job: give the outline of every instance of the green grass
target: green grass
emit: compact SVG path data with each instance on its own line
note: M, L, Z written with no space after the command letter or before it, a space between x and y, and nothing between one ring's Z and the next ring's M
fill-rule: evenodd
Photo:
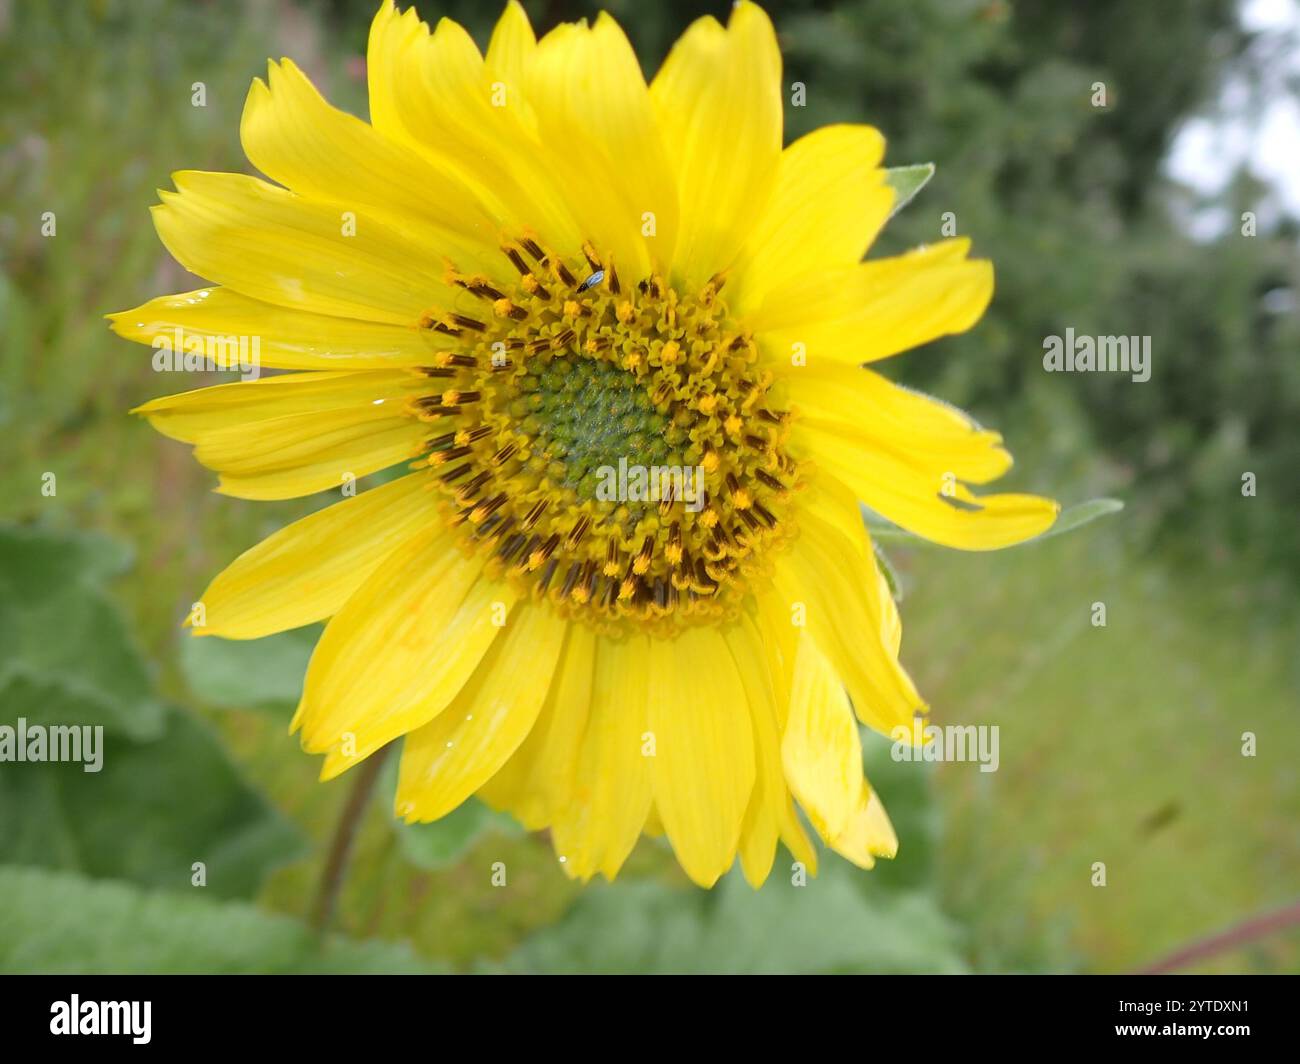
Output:
M1153 961L1174 947L1296 897L1300 883L1300 851L1292 844L1300 799L1300 734L1295 718L1297 622L1293 611L1278 611L1258 578L1240 578L1228 569L1173 570L1157 556L1130 549L1121 516L1064 537L992 557L965 557L926 550L913 553L919 584L905 611L905 656L914 661L938 721L999 725L1001 769L987 775L968 765L941 766L937 781L949 819L943 876L946 896L972 931L979 968L1014 968L1073 963L1086 970L1124 971ZM1205 970L1294 970L1300 960L1300 931L1205 964ZM1091 885L1093 861L1106 864L1106 887ZM1257 735L1256 757L1242 756L1244 731ZM1092 603L1106 605L1106 628L1092 625Z

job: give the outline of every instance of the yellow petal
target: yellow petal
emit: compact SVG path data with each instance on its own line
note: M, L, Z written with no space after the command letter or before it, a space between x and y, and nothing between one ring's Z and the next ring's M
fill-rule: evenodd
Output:
M597 643L591 704L574 777L574 788L568 809L558 811L553 830L555 849L567 874L586 881L598 871L612 880L633 848L645 824L651 803L651 760L641 752L648 738L647 693L653 682L648 638L638 634L617 640L601 636Z
M739 854L746 880L756 889L766 880L774 861L777 838L783 838L797 859L816 872L816 856L799 822L786 784L780 750L780 733L786 695L782 695L782 706L778 710L775 682L768 651L758 630L748 618L743 618L738 625L725 633L728 648L743 684L754 730L755 784L743 821L739 845Z
M792 546L774 559L773 587L768 607L774 615L803 619L808 633L847 687L861 722L887 735L898 725L908 725L924 704L889 643L891 634L885 620L892 606L882 594L883 585L874 558L805 508L800 520L799 537Z
M462 271L512 275L509 265L499 253L497 224L455 174L443 172L417 153L387 139L361 120L329 106L295 64L288 60L268 64L268 83L255 79L247 97L240 128L241 142L250 161L270 178L298 193L351 210L361 207L390 226L418 240L432 258L451 257Z
M427 382L406 371L353 372L300 373L212 387L155 399L136 410L167 436L195 444L195 459L222 474L218 491L245 499L279 499L297 497L354 483L357 478L422 454L430 428L407 413L409 399L427 391Z
M395 546L439 519L427 475L418 472L334 504L283 528L241 555L214 579L202 597L206 625L195 633L234 639L252 639L322 620L335 614Z
M197 461L221 474L217 491L232 497L263 500L294 498L353 484L358 478L417 457L424 449L429 427L400 413L384 414L381 407L361 407L284 416L205 432L193 451Z
M957 476L964 457L955 453L949 469L930 460L927 466L917 458L910 462L866 445L856 445L838 431L827 431L807 421L799 426L796 445L815 458L824 474L839 480L851 493L887 519L917 535L949 547L968 550L991 550L1013 545L1042 534L1055 522L1060 506L1052 499L1026 494L974 495Z
M411 732L405 739L396 798L396 812L409 822L436 820L456 808L488 780L508 760L532 729L547 693L561 648L567 622L556 616L547 604L525 603L515 610L501 635L483 659L473 677L445 709L429 723Z
M681 866L697 885L709 887L734 864L741 824L753 790L755 771L752 724L745 689L722 634L712 627L691 627L669 641L653 641L651 655L660 667L649 690L649 719L655 753L651 763L655 804Z
M879 165L884 152L884 139L878 131L868 126L832 125L821 128L797 140L782 152L775 190L763 216L751 234L735 270L735 282L728 285L728 304L739 317L760 306L766 293L805 275L859 263L888 217L895 197Z
M650 92L663 138L675 167L681 214L671 277L696 287L732 264L768 202L777 177L782 137L781 58L769 17L751 2L735 4L726 31L711 16L698 19L676 43L650 87Z
M174 368L174 362L184 358L187 345L202 343L202 355L238 369L240 360L262 367L313 370L359 370L428 365L438 350L447 350L459 342L452 336L436 331L328 316L286 308L245 296L226 288L207 288L157 298L134 309L109 315L114 331L130 340L154 346L154 367L160 371Z
M341 770L396 737L425 724L445 708L466 683L499 633L517 595L507 585L481 578L482 558L463 556L452 534L436 524L395 549L330 621L312 657L295 723L302 728L304 748L311 752L331 752L334 756L326 768Z
M854 713L838 675L806 632L799 641L793 676L788 716L781 747L785 773L796 798L821 836L828 842L839 837L849 825L864 793L861 746Z
M862 454L865 461L879 455L880 462L903 476L908 469L928 484L942 481L945 475L970 483L986 483L1004 474L1013 464L999 433L982 428L964 413L945 403L894 384L867 368L824 365L793 370L784 379L796 426L809 425L841 442L846 451Z
M429 392L429 380L401 371L376 371L372 372L330 372L289 374L196 389L151 400L131 412L144 415L163 436L189 443L199 443L215 431L295 415L374 407L370 414L401 416L408 399Z
M863 868L872 868L876 856L894 857L898 843L884 808L864 777L858 726L839 678L832 665L806 633L799 637L787 726L782 739L782 759L791 786L818 833L836 851Z
M596 638L593 628L584 624L571 624L567 633L564 648L546 701L529 736L506 765L481 788L479 795L495 808L508 810L531 831L547 827L569 803L575 783L575 768L586 725L593 683Z
M531 112L509 82L495 82L473 41L460 25L443 18L432 35L411 8L399 15L390 0L386 0L372 24L367 63L372 124L386 137L420 152L438 167L459 175L497 218L503 228L516 238L525 230L533 232L547 245L573 255L584 239L567 207L568 190L559 182L553 168L554 156L566 148L558 144L554 151L538 141L530 130Z
M892 384L865 368L821 366L791 372L784 382L796 417L791 439L792 452L813 459L829 492L838 484L844 496L835 503L848 524L860 526L852 500L854 496L888 519L917 534L954 548L977 550L997 549L1039 535L1052 525L1060 508L1053 500L1027 495L974 496L965 484L987 482L1003 474L1012 464L998 433L985 430L952 406Z
M536 40L525 10L517 0L509 0L501 17L495 26L485 58L486 65L495 78L500 79L507 89L507 102L513 94L522 93L526 76L536 54Z
M152 208L155 226L165 246L181 265L195 274L259 300L316 313L413 326L431 306L448 304L454 294L444 283L442 261L360 208L346 213L336 205L313 202L246 175L187 171L172 175L179 193L160 192L161 204Z
M529 95L540 136L550 143L568 146L554 160L566 184L573 190L572 207L579 223L601 252L608 252L625 280L634 282L670 262L677 229L678 199L673 177L638 61L625 35L612 18L602 13L590 29L583 25L562 25L541 40L528 80Z
M963 332L979 321L993 293L993 271L989 261L964 259L969 242L961 237L891 258L805 275L768 292L761 307L749 320L772 364L789 368L793 353L802 353L808 367L824 363L856 365L884 358L947 335Z
M901 620L893 594L878 559L858 502L847 488L834 478L822 473L804 490L801 501L807 512L842 536L843 547L852 550L853 581L867 583L875 573L876 595L868 597L869 606L875 613L881 634L881 641L893 660L897 661L902 639Z
M773 690L776 735L772 738L776 759L780 762L780 737L784 732L788 716L794 664L801 629L793 625L790 611L784 603L778 603L775 595L756 596L753 619L760 637L760 647L765 656ZM784 799L780 823L780 838L794 859L803 865L808 874L816 876L818 868L818 853L795 809L782 766L781 770ZM756 737L760 734L756 725Z
M854 810L843 832L829 843L837 852L859 866L870 870L875 864L874 858L880 856L892 858L897 854L898 840L883 805L875 792L865 785Z

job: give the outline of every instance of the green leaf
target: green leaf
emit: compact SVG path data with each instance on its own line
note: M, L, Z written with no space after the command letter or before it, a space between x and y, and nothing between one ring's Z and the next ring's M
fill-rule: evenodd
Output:
M71 537L22 529L0 528L0 721L13 721L24 715L33 723L96 723L141 739L160 734L164 709L154 695L152 678L118 611L98 583L117 570L130 555L99 537Z
M169 714L162 737L141 743L122 735L104 733L101 770L93 773L76 763L26 763L7 765L0 779L0 862L82 871L96 877L130 880L150 887L190 890L193 863L204 863L208 892L224 897L251 896L269 869L301 855L306 848L302 834L243 780L208 727L177 711Z
M453 865L483 836L493 831L509 835L520 835L523 830L512 817L494 810L475 798L471 798L448 815L434 822L408 824L396 818L391 819L403 857L414 866L426 870L438 870ZM395 794L399 761L393 758L384 768L384 793Z
M1124 504L1121 500L1103 497L1097 498L1065 508L1059 515L1056 521L1050 529L1037 538L1044 539L1070 532L1099 518L1123 510Z
M932 178L935 172L935 165L930 163L889 168L885 170L886 181L895 191L895 200L891 212L891 217L904 208Z
M227 640L211 636L184 638L180 655L182 670L190 687L203 702L224 708L259 708L282 712L295 706L300 697L307 665L320 633L320 626L314 625L254 640Z
M165 711L163 705L151 696L138 701L125 703L111 694L107 688L97 688L83 676L71 673L57 677L22 660L0 666L0 721L12 725L22 716L31 724L51 725L77 723L102 725L107 734L125 735L140 741L159 737L164 727Z
M4 579L15 594L25 598L36 598L75 583L102 583L126 571L132 563L132 552L125 545L97 533L68 534L37 527L0 526L0 579Z
M731 974L820 973L955 973L964 971L955 928L927 892L860 887L853 878L873 876L829 855L819 877L794 887L779 865L761 890L753 891L737 871L727 875L711 893L640 882L590 886L560 923L536 934L507 959L505 969L516 972L579 973L727 973Z
M94 744L94 757L84 750L81 762L16 762L0 771L0 862L75 870L106 878L127 879L150 886L189 890L194 863L204 863L209 892L223 896L251 895L271 868L301 854L305 843L300 833L244 781L209 728L158 700L147 665L133 643L117 608L98 584L130 556L97 537L68 536L0 528L0 723L10 728L61 725L82 728L79 738Z
M442 970L403 944L374 941L361 942L334 935L324 941L299 921L282 915L266 914L244 903L217 903L195 887L191 897L147 891L118 882L96 882L71 874L0 866L0 967L4 973L154 974L205 973L313 974L318 973L429 973Z

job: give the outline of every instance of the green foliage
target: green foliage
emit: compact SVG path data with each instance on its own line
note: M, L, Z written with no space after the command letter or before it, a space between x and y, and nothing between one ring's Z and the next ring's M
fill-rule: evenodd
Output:
M1123 509L1123 503L1118 499L1098 498L1064 508L1051 528L1039 538L1046 538L1070 532L1104 516L1117 513Z
M123 883L89 880L76 875L0 865L0 971L19 974L210 974L431 973L440 969L401 946L375 942L359 943L336 935L323 940L292 918L268 914L244 903L214 904L198 898L143 890Z
M103 589L103 580L123 570L130 557L120 546L97 536L70 537L0 526L0 719L12 720L23 714L33 723L56 723L69 719L95 722L137 740L156 737L162 729L163 707L153 693L151 677L127 629Z
M260 708L286 718L300 698L306 668L321 629L313 625L251 641L227 640L209 636L185 638L181 643L181 666L189 686L206 703L223 708Z
M933 163L888 168L886 172L886 181L895 190L895 199L890 217L903 209L921 191L934 175L935 167Z
M206 865L206 890L221 896L249 896L270 869L301 852L301 838L287 820L246 784L209 729L181 711L163 705L154 692L150 675L101 581L121 568L126 556L120 548L97 537L62 536L0 526L0 625L4 633L0 682L0 722L102 728L101 767L90 773L80 763L13 763L0 770L0 861L67 869L159 887L190 890L193 863Z
M96 877L128 879L141 885L178 890L192 890L192 865L200 861L205 867L206 891L225 897L251 897L269 870L302 854L302 839L296 829L245 782L207 727L178 711L169 714L163 735L150 742L139 742L105 734L102 770L91 773L74 763L8 765L0 779L0 861L82 871ZM66 717L59 723L85 723L84 718Z
M918 893L879 891L855 884L855 873L841 863L830 862L817 879L800 888L776 877L756 893L733 871L709 895L645 882L589 887L563 922L537 935L510 957L505 967L510 971L560 973L740 974L869 973L956 973L964 971L953 926L930 898Z

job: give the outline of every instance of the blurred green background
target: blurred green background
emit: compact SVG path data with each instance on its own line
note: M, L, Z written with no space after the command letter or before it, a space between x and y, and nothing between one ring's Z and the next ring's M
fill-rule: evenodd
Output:
M1068 4L1006 0L857 0L771 4L791 81L806 84L806 107L786 107L788 139L828 121L871 121L887 135L891 165L934 160L939 174L888 230L875 255L938 239L944 211L997 267L998 295L979 328L888 364L887 372L962 405L1004 432L1019 462L1011 483L1073 502L1104 494L1125 499L1126 511L1071 534L991 556L891 547L904 590L905 658L940 723L998 724L1001 768L893 764L882 742L868 746L869 769L903 840L898 860L864 874L829 856L809 887L791 886L784 852L768 885L756 895L734 873L709 894L691 889L662 844L643 840L616 886L568 883L545 842L474 804L435 827L403 828L390 819L391 773L363 819L330 940L321 943L305 924L349 779L323 784L286 729L314 632L237 645L183 639L180 622L213 573L262 536L329 499L257 504L212 495L215 477L125 411L153 396L216 382L153 374L147 350L111 336L101 315L200 284L167 257L146 212L174 169L244 170L237 125L248 85L270 56L292 56L335 104L365 116L364 52L371 2L0 1L0 685L0 721L102 722L107 732L105 771L0 763L0 970L1086 971L1129 971L1243 919L1300 900L1300 550L1300 387L1297 222L1278 191L1240 167L1222 187L1188 187L1169 178L1170 145L1193 118L1241 125L1267 101L1297 97L1293 32L1255 29L1230 0ZM1043 373L1042 338L1070 327L1080 334L1151 335L1152 380ZM610 2L651 71L690 18L726 5ZM1300 971L1298 925L1202 959L1189 971ZM426 2L422 17L455 16L485 45L495 5ZM539 31L598 8L568 1L525 4ZM1257 213L1256 235L1241 235L1241 212ZM1107 627L1092 626L1092 603L1106 603ZM204 82L207 106L191 106L193 83ZM207 886L191 885L193 863L205 863ZM493 863L505 862L507 885L491 885ZM1258 477L1255 497L1240 493L1245 471ZM1242 756L1242 733L1257 736L1256 756ZM1106 886L1093 886L1093 862L1106 863ZM1106 84L1107 106L1092 106L1095 82Z

